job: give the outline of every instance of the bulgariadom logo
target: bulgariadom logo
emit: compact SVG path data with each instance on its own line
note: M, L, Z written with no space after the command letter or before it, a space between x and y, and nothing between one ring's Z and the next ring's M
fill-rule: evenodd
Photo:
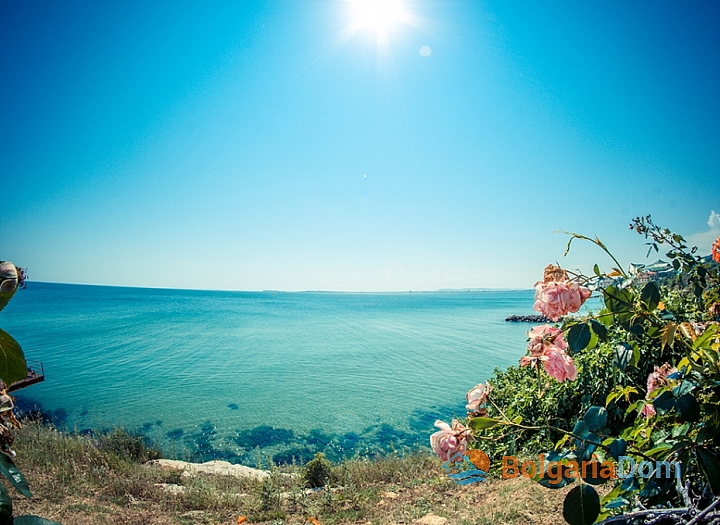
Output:
M514 456L503 456L502 460L501 475L503 479L515 478L520 476L536 480L543 477L550 485L559 485L573 479L592 479L611 480L638 477L647 479L651 478L674 477L681 481L682 464L678 461L643 461L638 464L633 458L626 456L619 456L617 463L608 459L600 463L595 457L588 461L579 461L567 458L558 461L546 458L544 454L540 454L537 461L529 460L522 461ZM448 476L458 484L465 485L485 481L490 467L489 457L482 450L470 450L465 454L458 452L442 465Z
M470 450L464 455L458 452L441 465L448 475L456 484L465 485L485 481L490 467L490 461L488 456L482 450Z

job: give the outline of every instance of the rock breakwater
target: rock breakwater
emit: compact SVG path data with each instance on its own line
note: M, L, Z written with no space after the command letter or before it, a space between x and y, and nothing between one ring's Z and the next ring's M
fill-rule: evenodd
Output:
M549 323L550 320L544 316L540 315L511 315L504 320L507 322L519 322L542 323Z

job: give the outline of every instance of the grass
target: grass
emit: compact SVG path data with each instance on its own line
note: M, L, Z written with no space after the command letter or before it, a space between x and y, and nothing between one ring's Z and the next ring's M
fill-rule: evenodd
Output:
M311 516L324 525L350 525L410 524L430 513L447 518L448 525L515 524L562 524L562 501L567 489L550 491L527 479L495 480L462 487L455 484L445 476L439 460L426 453L376 459L354 459L331 467L329 486L313 491L306 489L301 466L291 466L273 470L271 476L263 481L246 480L225 476L201 475L186 477L177 472L148 465L145 461L156 456L157 452L142 445L142 438L119 431L103 436L89 437L69 434L36 422L29 422L16 434L16 463L28 480L34 497L28 500L11 488L16 515L30 513L53 519L65 525L118 524L235 524L240 515L248 516L248 523L279 524L308 524ZM169 493L160 484L184 486L181 493Z

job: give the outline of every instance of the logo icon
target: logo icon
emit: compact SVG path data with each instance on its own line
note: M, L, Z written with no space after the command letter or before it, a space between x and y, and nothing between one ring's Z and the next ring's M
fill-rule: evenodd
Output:
M465 485L485 481L490 465L489 457L483 451L477 450L469 450L466 455L458 452L442 465L448 476L456 483L460 485Z

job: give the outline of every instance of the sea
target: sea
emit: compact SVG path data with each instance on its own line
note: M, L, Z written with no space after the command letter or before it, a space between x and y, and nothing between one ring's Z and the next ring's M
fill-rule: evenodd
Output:
M25 411L34 411L67 430L90 435L121 429L138 435L170 457L192 461L220 459L252 466L304 462L320 451L333 460L404 452L428 447L435 420L464 416L465 392L491 376L494 370L514 365L525 352L528 324L505 322L506 316L532 314L533 290L487 290L405 293L255 292L205 291L97 286L29 282L0 313L0 326L21 343L28 360L42 362L46 381L15 392L18 406Z

